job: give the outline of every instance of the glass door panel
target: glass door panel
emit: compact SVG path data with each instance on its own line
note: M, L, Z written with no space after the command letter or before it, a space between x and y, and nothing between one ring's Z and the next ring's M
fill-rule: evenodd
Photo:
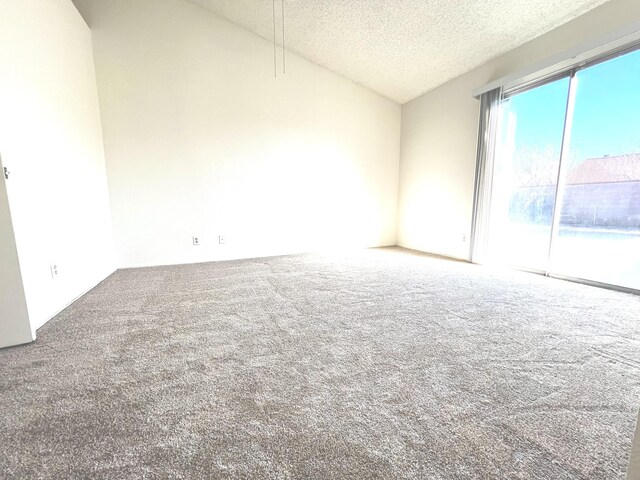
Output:
M544 271L548 268L549 252L552 230L554 206L570 81L569 76L506 98L502 102L493 168L493 179L488 239L488 261L508 264L522 268Z
M640 290L640 120L640 51L636 51L578 71L574 80L575 96L569 153L563 160L563 178L558 201L561 206L556 235L552 244L550 269L553 273L632 288Z

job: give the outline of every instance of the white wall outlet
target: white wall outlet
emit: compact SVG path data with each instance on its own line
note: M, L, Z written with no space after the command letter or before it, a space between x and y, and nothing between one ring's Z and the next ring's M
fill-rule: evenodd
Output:
M199 246L200 244L200 238L196 236L193 236L192 238L193 246Z
M51 275L54 280L58 277L59 273L58 266L57 264L51 263L50 265L50 269Z
M224 234L219 234L218 236L218 240L220 245L224 245L226 242L226 238Z
M461 237L462 242L465 243L467 242L468 237L466 233L463 233Z

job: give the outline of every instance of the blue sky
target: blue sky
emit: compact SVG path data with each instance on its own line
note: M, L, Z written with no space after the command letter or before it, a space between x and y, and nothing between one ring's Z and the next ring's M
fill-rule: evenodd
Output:
M588 158L629 153L640 153L640 50L577 72L577 89L571 140L571 153L576 156L578 161ZM517 115L516 142L517 147L527 146L538 149L544 149L550 144L559 152L561 142L569 80L566 78L512 97L508 109Z

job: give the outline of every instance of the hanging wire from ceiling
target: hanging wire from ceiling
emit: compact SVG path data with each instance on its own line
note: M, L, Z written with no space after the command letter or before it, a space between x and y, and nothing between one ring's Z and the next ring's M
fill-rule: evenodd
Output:
M277 53L276 30L276 0L272 0L272 8L273 30L273 47L274 69L274 77L277 78ZM282 73L286 75L286 61L285 38L285 9L284 0L281 0L282 34Z
M273 44L274 66L274 78L277 78L277 61L276 38L276 30L275 7L275 0L272 0L272 5L273 27Z
M285 46L285 13L284 0L281 0L282 22L282 56L283 70L283 74L287 73L286 72L286 58L285 51L286 53Z

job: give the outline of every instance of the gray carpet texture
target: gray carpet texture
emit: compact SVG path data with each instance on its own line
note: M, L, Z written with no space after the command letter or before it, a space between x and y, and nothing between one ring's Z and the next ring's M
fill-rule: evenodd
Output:
M0 478L200 479L209 478L292 479L624 479L640 398L640 297L519 272L504 271L431 257L392 247L340 254L312 254L190 265L119 270L44 326L34 344L0 350Z

